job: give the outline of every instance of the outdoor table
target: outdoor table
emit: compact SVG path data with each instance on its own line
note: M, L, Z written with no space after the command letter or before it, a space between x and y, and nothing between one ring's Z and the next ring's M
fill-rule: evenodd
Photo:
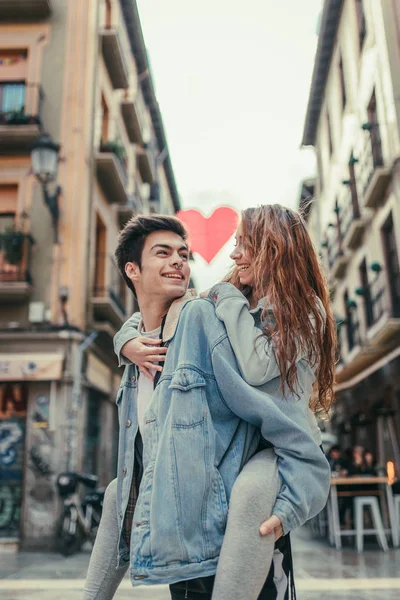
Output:
M368 495L370 496L380 494L384 495L384 491L386 491L386 499L390 530L389 528L384 531L391 534L393 544L394 548L399 546L399 534L397 527L392 489L388 478L383 476L370 476L366 477L358 476L348 476L346 477L332 477L328 502L328 510L329 538L331 545L335 545L336 549L341 550L341 537L345 535L350 537L356 535L356 530L352 529L341 529L340 524L338 498L338 494L341 496L357 496ZM377 485L378 489L366 490L356 488L361 485ZM337 489L345 485L347 489L344 492ZM348 488L355 485L354 491ZM365 530L366 534L370 530Z

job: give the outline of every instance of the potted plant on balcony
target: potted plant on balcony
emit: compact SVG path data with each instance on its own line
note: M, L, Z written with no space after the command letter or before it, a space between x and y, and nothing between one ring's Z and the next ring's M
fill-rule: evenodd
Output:
M5 123L9 125L22 125L35 124L39 124L39 117L25 113L25 108L24 106L19 109L4 114Z
M114 154L123 162L124 162L126 158L126 154L125 149L122 144L117 143L119 142L113 141L108 141L106 142L102 141L100 147L100 151L103 152L110 152Z
M22 261L24 250L24 246L25 234L21 231L17 231L10 229L8 229L0 235L0 248L4 254L4 258L6 262L12 265L18 265Z

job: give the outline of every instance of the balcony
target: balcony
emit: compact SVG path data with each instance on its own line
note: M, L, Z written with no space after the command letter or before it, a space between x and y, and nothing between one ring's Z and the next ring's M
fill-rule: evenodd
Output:
M33 239L30 235L19 232L5 232L0 235L0 303L15 303L22 302L31 295L32 287L32 281L30 271L31 249L33 243Z
M121 112L125 125L125 126L130 142L143 146L143 134L141 126L138 115L136 109L134 100L124 99L121 104Z
M365 140L363 150L360 159L358 172L361 185L363 200L363 205L367 208L376 208L384 199L387 187L391 177L391 169L385 166L383 160L382 151L379 133L379 127L376 123L369 133L365 133Z
M47 18L51 13L51 0L0 0L0 21L32 21L37 19L41 20Z
M117 27L111 26L103 28L100 32L103 57L114 89L126 89L129 85L128 71L125 62L122 45L120 39L120 35Z
M114 330L119 329L127 318L126 309L126 298L127 288L125 283L119 272L115 261L112 255L104 254L96 254L96 263L95 284L91 301L93 309L93 317L96 324L99 328L107 330L110 324Z
M154 181L154 158L149 148L143 148L137 147L137 160L140 176L143 182L151 185Z
M367 333L369 344L372 348L381 348L398 344L400 335L400 318L395 311L391 309L387 287L380 276L371 286L371 307L373 319L370 327Z
M98 181L104 192L109 203L127 204L128 200L127 187L128 182L126 153L124 148L120 142L102 142L96 156L96 168Z
M343 242L343 246L345 249L354 250L361 244L362 238L370 221L369 215L361 215L359 209L353 205L350 189L345 196L341 206L341 231Z
M120 226L123 227L132 216L139 213L143 213L143 202L139 192L138 187L135 191L135 193L130 195L126 204L117 206L118 217Z
M340 242L337 234L337 230L335 230L335 234L328 243L328 262L330 274L332 279L342 279L346 273L347 267L349 260L349 255L345 253L341 247L341 242Z
M40 86L21 83L10 83L0 83L0 153L29 153L32 144L39 134L41 129L41 120L40 118L43 95Z

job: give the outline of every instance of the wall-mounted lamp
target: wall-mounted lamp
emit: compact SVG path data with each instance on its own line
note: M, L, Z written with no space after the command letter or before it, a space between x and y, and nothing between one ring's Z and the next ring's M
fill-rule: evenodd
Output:
M368 268L375 273L375 278L371 281L369 282L367 286L363 286L359 287L354 290L355 294L362 297L366 295L369 289L377 280L382 270L382 268L379 262L375 261L376 262L371 263L370 267Z
M382 270L382 267L379 262L375 261L376 262L371 263L370 268L370 270L374 272L379 274Z
M348 299L346 303L346 305L349 310L353 310L357 308L357 305L355 301L351 299Z
M51 214L52 220L54 239L54 243L58 243L58 232L59 210L58 200L61 193L61 188L58 184L53 194L49 192L49 183L55 182L57 175L60 146L53 141L50 135L46 134L42 134L37 138L32 147L31 156L32 170L37 179L42 185L43 194L44 200Z
M364 122L361 127L363 131L368 131L370 132L373 128L378 126L380 124L376 123L370 122Z

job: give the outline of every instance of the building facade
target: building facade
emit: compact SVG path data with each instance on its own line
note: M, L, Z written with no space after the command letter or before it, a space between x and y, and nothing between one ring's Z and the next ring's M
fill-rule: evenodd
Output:
M132 214L158 212L173 214L181 207L159 106L156 98L135 0L22 0L18 3L0 0L0 427L0 541L19 548L52 547L55 521L60 507L55 484L58 473L68 469L98 474L103 486L115 476L117 451L117 416L114 401L121 374L113 354L112 337L134 308L134 300L118 273L113 256L119 230ZM45 200L44 191L32 172L31 147L44 132L60 145L57 181L47 185L47 191L59 208L51 214Z
M325 0L322 11L318 44L302 142L304 146L313 146L316 154L317 170L313 204L309 207L308 222L309 230L325 266L331 290L334 313L338 324L340 355L337 368L336 406L331 424L344 448L359 444L373 451L381 464L393 463L400 469L399 444L400 420L400 158L400 4L395 0Z

